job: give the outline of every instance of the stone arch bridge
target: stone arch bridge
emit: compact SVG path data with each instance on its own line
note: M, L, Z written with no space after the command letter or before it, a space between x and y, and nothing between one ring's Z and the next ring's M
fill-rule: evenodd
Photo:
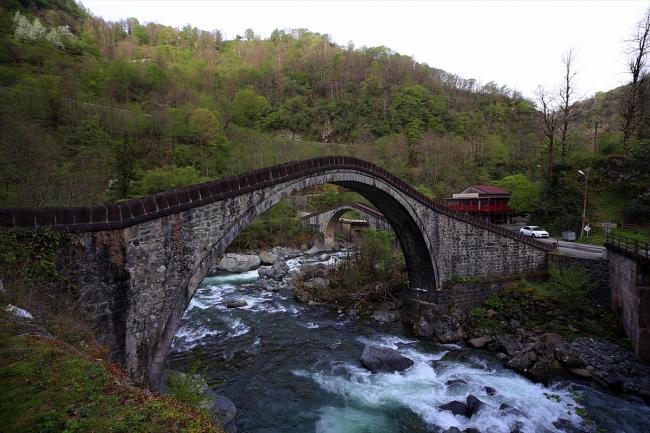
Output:
M403 250L407 266L410 287L417 293L426 293L429 301L435 303L438 296L444 296L443 283L453 277L485 277L526 273L544 268L549 246L454 211L432 201L389 172L368 162L350 157L322 157L309 160L297 161L120 203L90 207L25 209L21 208L0 209L0 226L32 229L50 227L68 232L58 251L58 267L77 284L85 316L103 342L109 346L112 359L122 363L135 382L157 388L165 359L184 312L204 276L215 265L226 248L253 219L287 196L308 187L326 183L334 183L358 192L373 204L391 224Z
M323 242L326 247L331 247L334 243L334 236L340 219L346 212L355 211L359 213L365 220L369 227L377 229L393 230L388 220L377 210L368 206L358 203L343 203L325 210L317 212L301 217L301 222L306 225L323 234Z

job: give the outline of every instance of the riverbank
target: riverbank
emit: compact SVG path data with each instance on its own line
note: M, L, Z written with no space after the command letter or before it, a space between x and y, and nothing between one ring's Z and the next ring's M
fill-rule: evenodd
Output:
M107 432L153 433L166 432L189 433L224 433L209 411L193 407L174 398L158 395L137 387L131 386L125 372L118 366L106 361L106 350L92 341L80 341L76 346L65 342L23 314L19 318L13 313L2 311L0 317L0 428L4 433L40 432L45 433L72 432Z
M289 272L279 279L261 275L277 266L262 266L254 270L234 273L220 271L205 278L188 308L168 360L168 368L187 372L198 367L214 391L229 398L238 407L237 430L249 433L275 432L292 433L391 433L402 431L417 433L470 431L508 433L518 431L529 433L595 432L594 424L606 432L641 433L650 422L650 408L644 404L623 399L601 392L575 377L555 381L547 386L533 382L515 371L504 368L491 352L459 344L440 344L430 339L415 339L398 319L380 322L369 316L352 315L343 309L320 304L296 302L292 282L297 275L314 267L330 266L348 256L348 252L302 254L283 260ZM373 365L363 354L370 346L390 355L389 365L399 365L402 371L388 371ZM468 398L473 410L455 415L448 404L457 401L468 407ZM228 305L232 299L246 301L240 306ZM482 404L477 409L475 398Z

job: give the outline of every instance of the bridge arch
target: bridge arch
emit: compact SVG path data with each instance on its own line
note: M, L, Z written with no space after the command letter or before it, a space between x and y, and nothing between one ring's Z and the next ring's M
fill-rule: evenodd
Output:
M225 250L252 221L257 216L262 214L283 199L305 188L330 183L341 185L362 195L377 207L394 229L403 251L411 287L426 290L435 290L437 286L437 266L431 243L423 224L418 215L402 192L394 188L387 182L360 171L344 170L328 170L317 174L306 176L294 181L280 183L272 187L263 194L255 194L247 207L231 216L221 236L212 240L207 251L199 263L190 273L182 293L178 294L177 300L165 325L160 339L157 345L147 374L150 385L155 388L159 385L158 381L174 337L179 327L184 312L206 274L214 267ZM127 354L129 348L127 338Z
M427 293L427 303L436 302L444 281L452 276L488 276L536 271L544 267L548 246L493 225L453 211L430 200L398 178L370 163L351 157L324 157L303 161L297 161L203 184L191 186L117 204L89 207L29 209L0 209L0 225L8 227L38 228L45 226L72 232L71 244L62 245L59 250L64 269L79 286L83 308L101 340L109 346L111 357L124 365L134 382L157 387L164 360L184 312L202 279L213 266L226 248L253 219L284 198L304 188L325 183L333 183L358 192L371 202L390 222L404 252L411 287ZM450 302L447 296L440 302Z
M334 237L339 221L344 214L349 211L355 211L365 218L370 228L380 229L393 230L387 219L377 210L359 203L349 202L351 203L342 203L332 207L301 217L303 224L310 226L323 234L323 241L325 246L330 248L334 243Z

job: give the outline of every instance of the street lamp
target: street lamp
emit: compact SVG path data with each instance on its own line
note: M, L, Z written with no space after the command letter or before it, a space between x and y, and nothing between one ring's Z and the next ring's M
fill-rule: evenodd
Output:
M582 220L582 224L580 234L580 239L582 239L583 233L585 228L586 216L587 193L588 180L588 176L589 170L585 168L584 172L583 170L578 170L578 173L583 176L584 176L585 180L584 192L583 207Z

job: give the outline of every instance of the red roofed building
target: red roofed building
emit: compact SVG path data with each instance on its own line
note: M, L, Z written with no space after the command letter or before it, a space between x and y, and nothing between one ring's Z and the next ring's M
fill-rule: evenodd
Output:
M445 205L454 210L476 216L488 222L497 223L506 223L514 214L514 210L508 206L511 193L493 185L471 185L462 191L453 195L453 197L444 199Z

